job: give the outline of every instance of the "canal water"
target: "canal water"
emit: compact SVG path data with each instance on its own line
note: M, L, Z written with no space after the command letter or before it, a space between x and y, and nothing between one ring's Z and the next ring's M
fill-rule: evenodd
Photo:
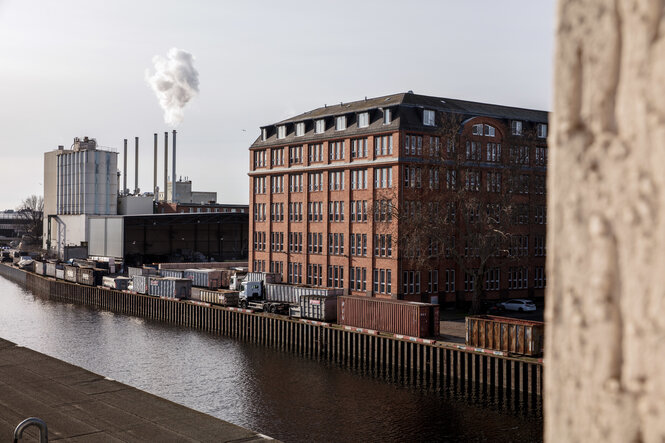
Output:
M305 359L289 353L213 334L43 299L0 277L0 337L178 403L287 442L318 442L517 441L521 442L542 441L542 414L538 411L522 409L515 405L497 404L483 397L451 387L432 387L383 377L328 362Z

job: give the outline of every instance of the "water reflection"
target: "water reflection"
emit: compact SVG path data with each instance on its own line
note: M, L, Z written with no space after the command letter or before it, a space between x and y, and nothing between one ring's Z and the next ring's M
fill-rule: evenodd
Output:
M372 368L367 365L351 365L298 357L290 353L212 334L42 299L0 277L0 295L4 307L0 311L0 336L20 344L220 418L286 441L538 441L542 439L542 419L539 408L526 407L519 395L507 401L493 389L470 383L448 382Z

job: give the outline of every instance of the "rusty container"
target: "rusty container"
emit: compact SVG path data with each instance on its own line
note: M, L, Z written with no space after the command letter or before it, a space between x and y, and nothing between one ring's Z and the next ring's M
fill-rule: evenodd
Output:
M398 300L392 300L350 296L339 296L338 300L337 315L339 324L416 337L435 337L439 335L439 307L436 305Z
M218 269L186 269L183 274L183 278L190 279L193 286L211 289L216 289L221 287L222 279L221 271Z
M466 317L466 345L471 346L531 356L542 356L544 340L544 322L524 320L496 316L482 315Z
M67 281L76 283L77 281L77 275L78 267L76 266L71 266L67 265L63 268L65 269L64 279Z
M225 306L238 306L239 295L239 291L223 290L216 291L206 290L201 290L198 298L202 301L214 304Z
M102 285L103 276L108 275L108 270L101 269L97 268L91 268L84 267L78 268L77 277L77 283L84 285L91 286L98 286Z

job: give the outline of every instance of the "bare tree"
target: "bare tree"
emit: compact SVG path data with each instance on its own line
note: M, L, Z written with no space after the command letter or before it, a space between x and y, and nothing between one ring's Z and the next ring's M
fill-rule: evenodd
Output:
M471 290L472 298L471 313L480 312L485 293L485 286L488 272L496 272L496 267L507 259L519 261L528 247L519 248L525 237L519 234L519 223L528 223L529 207L523 196L528 193L529 177L524 171L524 165L528 165L528 149L519 148L530 142L530 137L521 136L519 140L511 140L510 131L504 131L502 143L475 142L472 137L467 137L472 128L465 127L461 117L453 114L444 114L439 123L440 130L423 143L417 138L408 142L405 148L426 161L405 166L404 175L404 191L396 215L399 221L402 258L404 265L420 270L437 269L443 260L452 260L465 276L466 290ZM525 221L520 222L520 217L526 217ZM484 130L482 123L479 130Z
M17 211L21 219L25 220L26 232L36 239L42 238L43 224L43 218L44 202L42 196L32 195L23 200L21 204L17 209Z

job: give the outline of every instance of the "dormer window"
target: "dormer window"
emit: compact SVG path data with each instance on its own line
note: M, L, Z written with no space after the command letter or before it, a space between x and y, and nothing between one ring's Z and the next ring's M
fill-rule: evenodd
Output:
M483 135L483 125L481 124L474 124L472 128L472 135Z
M326 128L325 127L325 120L323 119L318 119L320 120L316 120L315 127L315 131L317 134L324 133Z
M368 127L369 125L369 112L364 112L359 114L358 115L358 127L361 128Z
M547 138L547 124L539 124L537 127L537 136L540 138Z
M522 135L522 122L520 121L512 121L511 126L513 136L514 135Z
M298 136L303 136L305 133L305 123L303 122L299 122L301 123L296 123L295 128L295 135Z
M346 116L338 116L340 117L336 117L336 130L338 131L347 129L346 128Z
M489 125L484 125L484 135L487 136L494 137L495 135L495 129L493 126Z
M282 139L286 137L286 126L284 125L280 126L278 126L278 134L277 138L280 139Z
M261 139L262 141L266 141L267 139L267 130L266 128L262 128L261 133Z
M432 110L424 110L423 113L423 124L426 126L435 126L435 112Z
M392 120L391 114L391 110L389 109L384 109L383 122L384 126L386 124L390 124Z

